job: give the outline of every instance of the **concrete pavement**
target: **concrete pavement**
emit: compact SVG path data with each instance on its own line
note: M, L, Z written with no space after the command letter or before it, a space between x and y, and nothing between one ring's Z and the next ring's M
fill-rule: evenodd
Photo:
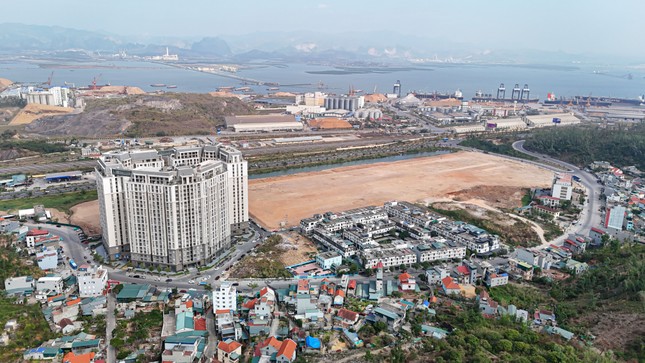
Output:
M116 355L115 348L109 343L112 338L112 333L116 326L116 318L114 313L116 305L116 299L112 293L107 293L107 305L106 328L107 360L108 363L116 363Z

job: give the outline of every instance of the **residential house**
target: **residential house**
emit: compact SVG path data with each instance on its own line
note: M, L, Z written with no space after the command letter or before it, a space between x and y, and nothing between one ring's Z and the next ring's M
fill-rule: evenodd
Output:
M363 346L363 341L357 336L359 335L354 332L352 332L347 329L343 329L342 332L343 332L342 336L343 338L348 344L350 348L359 348Z
M219 342L217 348L217 359L222 363L239 363L242 352L242 346L239 342L229 339L228 340Z
M403 273L398 276L399 282L399 290L404 292L409 291L416 291L417 286L415 278L413 276L406 272Z
M8 278L4 281L5 285L6 295L30 295L34 293L36 285L36 280L34 280L32 276L19 276L21 277Z
M572 259L568 259L564 265L565 268L571 271L573 271L577 274L587 271L589 267L587 263L583 262L580 262Z
M339 309L335 318L338 321L340 326L347 328L352 327L357 323L359 318L359 314L353 311L343 308Z
M487 272L486 275L484 282L489 288L495 287L496 286L500 286L508 284L508 275L507 273L503 273Z
M79 290L79 294L81 298L90 297L95 297L103 295L107 284L108 276L107 270L101 266L91 266L84 264L79 266L77 275Z
M442 284L442 289L444 293L445 294L450 296L451 295L460 295L461 293L461 287L456 283L453 280L449 275L441 280Z
M429 285L436 285L442 282L440 281L451 274L449 272L447 269L439 267L434 267L434 268L427 270L426 273L427 280Z
M290 339L285 339L282 343L276 355L276 363L291 363L295 361L296 357L296 352L297 346L296 342Z
M212 292L213 302L213 311L222 310L226 310L237 311L237 292L235 286L228 282L223 282L220 287Z
M405 311L401 307L383 303L374 309L371 315L373 315L373 320L377 322L379 321L384 322L388 325L389 329L394 331L398 330L402 321L405 317Z
M498 310L498 303L491 299L487 291L483 289L478 297L479 309L484 316L492 317L496 315Z
M330 251L326 252L319 253L316 257L316 261L323 270L331 270L334 266L337 267L342 264L342 256L338 252L334 251Z

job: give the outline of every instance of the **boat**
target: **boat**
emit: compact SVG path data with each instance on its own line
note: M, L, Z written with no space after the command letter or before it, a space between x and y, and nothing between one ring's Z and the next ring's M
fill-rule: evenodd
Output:
M463 100L463 96L462 91L458 90L453 93L444 93L435 91L430 93L422 92L413 92L413 94L416 98L423 99L431 99L436 100L451 99Z
M156 84L152 84L149 86L154 87L166 87L166 84L160 83L154 83Z
M266 89L269 91L275 91L279 90L279 87L270 87Z
M522 103L537 103L539 100L539 98L506 98L496 97L492 94L486 94L481 91L477 91L474 97L471 98L472 101L477 102L500 102L515 103L513 102Z
M171 89L177 88L177 85L170 85L166 86L166 88Z

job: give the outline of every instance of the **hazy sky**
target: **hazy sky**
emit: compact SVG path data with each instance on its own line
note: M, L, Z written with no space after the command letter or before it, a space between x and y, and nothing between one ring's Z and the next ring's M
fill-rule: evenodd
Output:
M500 49L524 48L546 50L560 50L573 53L620 54L624 56L645 57L645 49L643 45L645 0L610 1L590 0L542 0L538 1L476 0L414 0L410 1L352 0L291 1L283 0L226 1L214 0L92 0L20 1L0 0L0 22L12 22L43 25L55 25L88 30L101 30L123 35L210 36L253 33L259 31L293 31L306 30L320 32L375 31L391 30L403 34L414 34Z

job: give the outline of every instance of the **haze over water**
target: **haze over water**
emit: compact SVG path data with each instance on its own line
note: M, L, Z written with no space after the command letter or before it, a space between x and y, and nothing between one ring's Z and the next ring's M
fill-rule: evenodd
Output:
M315 91L320 81L328 87L323 91L334 93L346 93L351 85L368 93L375 91L382 93L392 92L392 85L397 80L401 81L403 91L450 92L460 89L466 99L472 98L477 90L494 94L500 83L505 83L508 97L514 84L518 83L522 87L526 82L531 90L531 96L544 100L548 92L553 92L558 96L592 95L634 98L645 93L645 71L624 68L600 69L585 65L568 67L460 64L439 64L423 66L412 66L402 71L354 74L312 74L308 72L337 70L333 67L299 64L277 65L257 65L250 69L243 69L234 75L269 82L276 82L282 85L299 84L312 84L308 86L281 86L279 90L298 92ZM88 63L66 63L70 68L46 69L32 63L0 63L0 77L9 79L15 82L27 82L40 83L45 81L54 70L52 85L62 85L66 82L73 83L78 87L89 85L94 77L101 74L98 84L138 86L147 91L156 90L150 84L159 83L177 85L176 92L192 92L203 93L213 91L218 87L227 86L237 87L242 85L241 81L216 75L187 70L153 63L129 61L108 61L93 64L117 68L87 68ZM267 91L265 86L254 86L254 90L261 93ZM624 77L632 73L632 80ZM607 74L594 74L599 70Z

